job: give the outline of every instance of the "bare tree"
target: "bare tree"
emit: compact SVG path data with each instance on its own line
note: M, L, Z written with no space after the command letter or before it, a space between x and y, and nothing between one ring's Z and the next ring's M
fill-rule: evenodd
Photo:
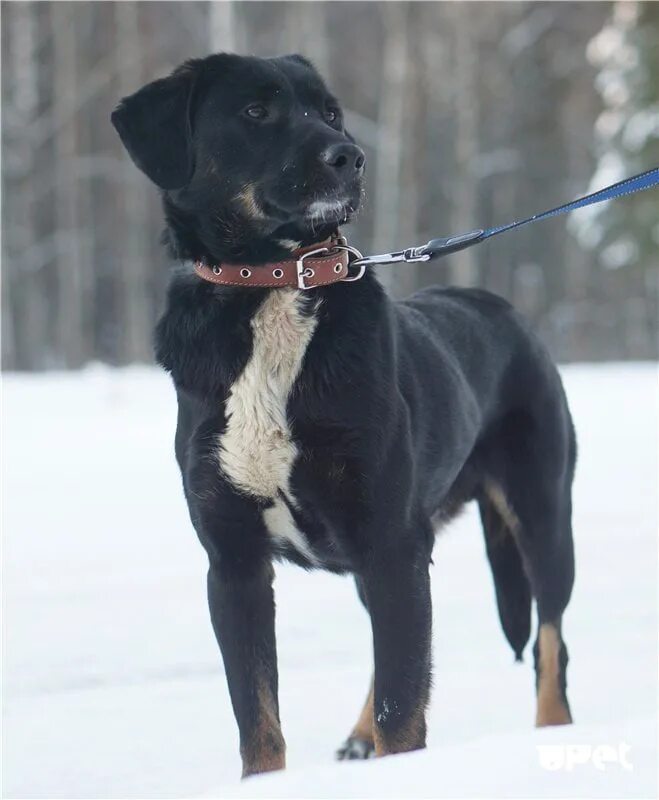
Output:
M474 169L479 153L479 138L478 103L473 100L477 96L478 28L479 14L475 15L468 5L461 3L454 3L449 6L452 20L453 88L453 103L456 122L454 140L455 151L453 168L455 177L454 186L453 230L462 232L474 228L477 215L477 190ZM465 249L452 256L452 279L459 284L468 286L476 284L478 275L475 250Z
M35 200L37 186L34 180L35 155L30 138L30 130L38 114L39 93L36 55L37 39L36 7L26 3L17 3L11 10L7 20L8 41L4 43L9 51L7 84L3 82L3 91L8 101L3 110L3 173L11 183L11 203L7 207L7 195L3 197L3 222L10 222L3 226L3 329L8 333L7 341L3 340L3 362L9 366L44 367L43 345L47 340L47 312L44 294L39 284L43 275L41 254L35 245L38 239ZM4 320L6 316L13 322L11 326Z
M128 363L147 360L151 352L151 336L150 321L144 311L149 305L148 287L149 253L144 231L146 220L148 186L136 174L132 164L125 159L123 169L124 190L120 199L123 210L122 221L126 234L118 246L121 278L120 285L122 322L121 326L122 348L122 359ZM141 46L139 1L125 0L114 4L117 36L117 63L118 85L121 96L133 93L143 82L140 56Z
M3 366L18 369L76 366L95 358L119 364L151 360L151 329L161 308L167 279L166 257L158 243L162 219L158 195L129 161L108 121L109 113L120 97L185 60L219 50L269 55L297 50L317 65L343 103L349 129L368 153L367 195L361 212L347 233L365 251L397 249L435 236L502 222L556 204L586 189L595 167L594 144L614 105L639 121L651 119L659 17L648 4L499 2L239 2L232 0L139 3L14 2L2 4L3 187L2 288ZM531 227L436 263L381 269L380 274L396 297L435 282L477 283L516 301L560 358L643 357L655 353L656 263L651 197L647 195L607 211L609 239L601 248L584 236L572 236L561 219ZM601 52L594 65L587 56L590 42L623 13L625 54ZM615 144L624 174L643 169L656 139L638 151L626 145L631 133ZM610 249L630 228L639 255L620 269L603 264L617 254ZM617 71L630 71L627 95L612 98L602 82ZM617 235L612 214L631 222ZM629 125L608 132L619 139ZM649 92L637 81L643 73Z
M79 224L77 182L74 163L78 149L77 116L63 113L64 121L58 128L54 138L55 164L55 201L57 233L58 314L57 337L59 349L66 354L67 366L80 366L85 361L84 343L89 333L86 329L83 310L88 299L86 288L87 283L85 272L89 273L90 266L82 263L78 241L83 232ZM78 84L77 45L75 18L71 16L67 3L53 3L50 7L52 22L55 68L54 73L54 107L71 108Z
M235 0L212 0L208 4L208 10L209 22L208 27L210 52L222 51L237 52L242 50L244 46L241 21Z
M382 77L378 120L379 130L375 182L375 213L373 238L375 247L385 251L396 249L400 241L401 185L405 122L405 93L409 60L409 21L410 7L408 3L392 2L382 5L382 11L385 35L382 50Z

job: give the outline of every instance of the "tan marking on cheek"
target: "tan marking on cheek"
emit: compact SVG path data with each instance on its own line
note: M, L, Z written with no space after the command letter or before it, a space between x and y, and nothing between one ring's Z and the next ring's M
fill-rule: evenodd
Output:
M265 215L256 198L256 190L254 184L247 184L241 192L239 193L238 198L242 204L247 216L251 219L260 220L265 219Z
M260 679L257 690L259 709L259 717L252 736L249 742L243 744L241 751L243 762L243 778L255 774L272 771L280 770L285 768L285 744L276 710L276 704L269 688L265 681Z
M407 722L393 734L385 735L376 722L374 726L374 735L375 753L377 757L423 749L426 745L425 705L420 705L414 711Z
M559 635L555 626L549 623L545 623L540 626L538 640L539 651L536 727L570 724L572 720L562 696L560 685L560 652L561 644Z

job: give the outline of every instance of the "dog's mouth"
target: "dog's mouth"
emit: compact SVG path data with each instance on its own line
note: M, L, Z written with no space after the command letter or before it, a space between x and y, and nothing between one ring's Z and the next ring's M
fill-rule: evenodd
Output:
M312 225L332 223L345 224L348 220L355 210L352 204L347 198L342 199L323 199L315 200L308 205L304 216Z
M353 197L346 195L341 196L333 195L316 197L292 208L283 207L273 201L264 201L262 205L264 213L273 220L281 224L293 223L312 230L328 225L342 225L348 223L358 209L360 201L360 195Z

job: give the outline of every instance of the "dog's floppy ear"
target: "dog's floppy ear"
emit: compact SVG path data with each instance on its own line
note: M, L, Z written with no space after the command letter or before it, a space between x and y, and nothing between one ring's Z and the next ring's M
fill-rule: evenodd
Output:
M123 98L111 116L111 120L132 160L156 185L165 190L180 188L189 181L194 168L192 147L191 106L199 66L192 60L179 68L170 76L148 84L132 95Z

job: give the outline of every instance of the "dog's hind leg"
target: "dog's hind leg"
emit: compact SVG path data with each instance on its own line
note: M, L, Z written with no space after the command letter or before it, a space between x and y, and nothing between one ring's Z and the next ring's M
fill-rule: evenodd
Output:
M537 605L538 633L534 647L537 699L536 726L568 724L572 719L566 692L568 654L562 635L562 617L570 599L574 578L574 558L571 519L571 492L576 448L570 419L558 413L552 420L551 414L545 414L542 426L518 419L506 438L507 451L500 489L507 505L514 517L515 539ZM515 592L513 579L510 591Z
M569 513L559 502L543 509L541 499L528 519L522 523L519 540L524 559L527 564L533 590L537 602L538 632L534 648L537 701L536 723L538 727L572 723L572 718L566 692L567 684L566 674L568 659L568 652L562 637L562 616L570 598L574 577L574 560L572 534Z
M544 622L540 624L534 650L537 698L536 727L569 724L573 721L566 693L566 672L568 660L567 650L561 636L560 620L552 622Z
M357 720L347 739L336 752L337 760L351 760L366 759L374 754L374 696L373 679L372 679L366 700ZM356 579L357 592L362 603L366 608L366 600L362 584L359 578Z
M495 483L487 482L479 494L478 503L485 539L487 555L493 577L498 611L504 633L514 652L517 661L521 661L524 649L530 637L532 600L530 583L526 574L517 541L519 522L507 504L502 491Z

